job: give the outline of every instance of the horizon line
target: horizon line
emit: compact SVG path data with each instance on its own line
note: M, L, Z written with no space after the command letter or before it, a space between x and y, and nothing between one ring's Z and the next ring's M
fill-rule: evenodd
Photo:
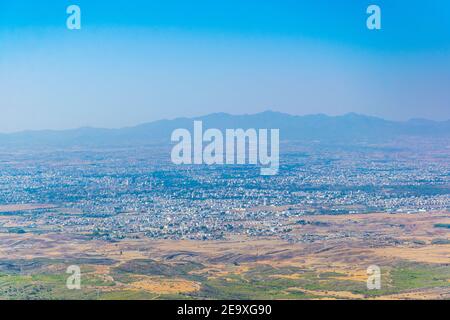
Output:
M394 120L381 117L354 112L348 112L336 115L331 115L324 113L315 113L298 115L269 109L261 112L249 113L235 114L224 112L214 112L197 116L184 116L169 118L165 118L143 122L128 126L114 127L98 127L86 125L87 126L79 126L70 128L58 129L26 129L8 132L0 131L0 135L9 135L39 132L55 132L72 131L84 129L101 130L117 130L133 128L162 121L172 121L184 119L185 120L196 120L199 118L216 115L237 116L253 116L268 113L283 115L293 117L308 117L321 116L331 118L339 118L349 116L356 116L381 120L389 122L400 123L407 123L413 121L423 121L437 123L442 123L449 122L450 119L440 120L434 120L420 117L414 118L410 118L406 120Z

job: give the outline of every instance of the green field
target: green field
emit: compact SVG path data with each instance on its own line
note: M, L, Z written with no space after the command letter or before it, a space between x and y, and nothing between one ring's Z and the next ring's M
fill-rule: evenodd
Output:
M44 259L0 261L0 299L156 299L290 299L343 298L335 292L347 292L358 295L362 298L382 296L430 288L442 288L450 291L450 267L446 265L423 264L403 262L382 271L382 290L368 291L364 282L358 281L342 280L342 274L332 272L324 273L317 273L313 270L301 269L293 267L275 268L265 264L257 265L245 272L215 277L210 277L204 266L199 263L189 262L172 264L148 260L131 260L119 266L111 266L109 279L95 272L95 267L106 261L70 261L70 263L78 262L81 266L82 276L81 290L70 290L65 287L68 275L65 271L66 261ZM162 280L175 278L200 283L200 288L196 292L163 294L143 290L128 290L126 286L140 276L155 277ZM6 272L7 265L14 272ZM322 293L316 296L312 291Z

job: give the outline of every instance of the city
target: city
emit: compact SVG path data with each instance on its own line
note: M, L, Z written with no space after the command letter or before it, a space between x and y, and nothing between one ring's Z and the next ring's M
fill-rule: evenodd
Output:
M60 231L88 235L95 239L119 240L125 238L147 237L157 239L219 240L233 234L255 236L271 235L292 241L313 241L295 233L292 225L310 215L334 215L377 212L418 214L435 211L447 211L450 207L450 173L449 149L422 149L418 151L406 146L356 146L352 147L324 146L313 144L289 144L289 150L282 155L280 174L272 177L260 176L256 165L195 166L173 165L169 158L170 150L161 146L113 150L87 150L51 151L22 154L1 153L0 202L4 204L44 204L50 207L18 214L6 212L17 226L13 228L2 226L3 231L38 232Z

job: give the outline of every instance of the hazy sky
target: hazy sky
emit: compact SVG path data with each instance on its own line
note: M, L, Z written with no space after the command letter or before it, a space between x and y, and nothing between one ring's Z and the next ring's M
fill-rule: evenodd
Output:
M380 1L280 0L116 0L112 1L94 0L0 0L0 133L29 129L59 129L83 126L121 127L164 118L201 115L214 112L253 113L269 109L294 114L324 113L333 115L355 112L401 120L418 117L442 120L450 119L450 2L446 0L413 1L393 0ZM379 5L382 11L382 31L371 31L366 28L366 8L373 3ZM81 30L67 30L66 25L66 7L75 3L81 7Z

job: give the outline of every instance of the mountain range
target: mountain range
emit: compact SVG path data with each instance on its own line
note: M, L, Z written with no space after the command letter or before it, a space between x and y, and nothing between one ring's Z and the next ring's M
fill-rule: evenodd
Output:
M171 120L162 120L146 123L132 127L116 129L106 129L86 127L68 130L54 130L26 131L8 134L0 134L0 147L51 146L55 147L76 146L129 146L162 143L168 143L173 130L180 128L192 129L194 120L202 120L204 129L215 128L222 130L243 128L241 129L255 128L280 129L280 140L311 141L338 142L380 142L405 137L450 138L450 120L444 121L434 121L422 119L414 119L407 121L391 121L380 118L352 113L340 116L329 116L322 114L299 116L270 111L260 113L240 115L233 115L225 113L216 113L194 118L178 118Z

